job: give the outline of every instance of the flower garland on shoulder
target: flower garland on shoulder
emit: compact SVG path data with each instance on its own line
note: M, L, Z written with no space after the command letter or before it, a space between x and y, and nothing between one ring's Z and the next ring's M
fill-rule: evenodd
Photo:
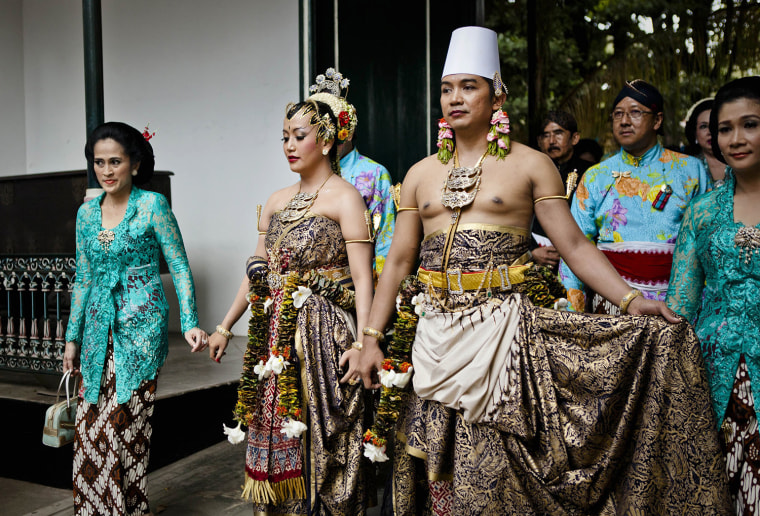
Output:
M285 418L282 432L289 438L299 437L306 428L302 421L302 405L300 392L298 367L291 367L290 361L295 355L295 339L298 311L312 294L316 294L336 304L345 310L352 310L355 306L355 295L353 291L334 281L321 275L315 270L303 272L290 272L284 281L282 301L279 312L278 337L268 350L269 332L268 312L272 303L265 273L258 272L251 277L248 299L250 303L249 340L244 357L243 370L238 389L238 398L234 412L235 418L240 424L248 426L252 420L259 387L262 381L273 374L277 376L279 395L277 414Z
M488 147L488 154L497 157L497 159L504 159L509 152L511 147L511 142L509 137L510 131L510 123L509 118L506 112L500 109L492 114L489 131L487 135ZM437 145L438 149L437 156L441 163L447 164L453 156L454 146L453 139L454 135L451 127L443 117L438 122L439 131Z
M413 373L411 362L411 350L415 335L420 312L414 298L421 290L421 285L415 275L409 275L402 281L396 302L397 316L394 325L394 333L388 347L382 369L379 373L382 389L374 425L365 432L363 439L364 455L374 462L383 462L389 460L386 453L387 439L397 421L408 391L407 387Z

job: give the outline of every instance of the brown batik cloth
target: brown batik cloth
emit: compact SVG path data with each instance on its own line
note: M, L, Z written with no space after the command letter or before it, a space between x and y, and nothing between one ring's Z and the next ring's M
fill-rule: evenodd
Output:
M109 345L97 404L91 404L80 398L76 418L76 435L74 446L73 491L76 516L116 515L123 516L141 515L150 512L147 493L147 471L152 431L151 423L157 383L156 379L143 381L127 403L117 404L113 350L113 341L109 337Z
M736 513L745 515L760 514L760 436L754 404L754 398L751 386L751 381L743 353L740 357L733 387L721 428L723 432L722 447L726 457L726 469L728 476L729 486Z
M383 507L386 515L439 514L438 492L430 492L429 482L452 481L451 515L485 514L553 515L580 514L685 515L730 514L730 504L726 476L699 343L691 327L684 323L672 325L658 317L634 316L612 317L562 312L534 307L524 296L519 300L520 320L517 338L519 349L515 394L505 398L498 418L490 424L466 422L461 413L411 394L397 428L392 489L393 507ZM481 250L507 250L518 257L523 251L523 236L506 229L498 231L464 227L455 238L451 264L466 264L463 270L481 270L495 257L486 255ZM434 236L422 241L422 267L434 271L441 252L439 238ZM473 301L473 294L449 296L450 309L465 306ZM483 292L474 304L486 302ZM512 294L494 293L497 298ZM514 258L504 253L507 262Z
M307 428L299 440L285 439L281 432L282 420L275 412L279 394L274 375L260 386L258 404L253 423L249 429L246 463L246 484L252 479L267 479L276 500L254 500L253 515L289 515L300 514L344 516L363 515L374 498L370 491L369 461L363 458L362 433L370 426L369 415L370 399L361 384L353 385L338 383L343 374L338 363L342 353L351 348L354 338L347 319L354 318L323 297L312 294L298 311L295 351L298 358L291 358L292 366L300 369L301 391ZM310 213L297 223L288 226L280 220L278 211L270 223L266 238L268 254L277 253L288 258L283 274L291 270L304 271L348 266L345 243L338 223L328 218ZM295 470L301 470L306 497L294 496L294 490L277 487ZM277 289L272 289L273 298L277 298ZM276 300L274 317L278 309ZM299 448L294 454L293 445Z

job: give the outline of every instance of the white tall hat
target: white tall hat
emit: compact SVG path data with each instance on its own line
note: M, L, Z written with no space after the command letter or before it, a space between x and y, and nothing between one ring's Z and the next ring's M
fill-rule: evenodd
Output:
M496 95L500 94L503 88L506 93L500 74L500 65L497 34L493 30L482 27L470 26L459 28L453 31L443 71L442 78L448 75L459 74L472 74L493 80Z

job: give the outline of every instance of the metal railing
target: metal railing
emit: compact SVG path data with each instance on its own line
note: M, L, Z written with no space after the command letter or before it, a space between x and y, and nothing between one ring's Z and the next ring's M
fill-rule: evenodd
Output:
M57 374L62 372L62 359L65 343L65 332L70 306L70 293L75 277L76 261L74 256L60 256L42 257L0 257L0 369Z

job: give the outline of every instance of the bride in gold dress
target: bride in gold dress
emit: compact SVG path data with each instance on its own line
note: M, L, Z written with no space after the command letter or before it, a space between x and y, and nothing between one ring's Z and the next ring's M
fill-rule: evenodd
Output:
M258 242L255 255L248 260L247 273L229 311L209 341L211 359L220 360L232 334L229 330L250 305L249 342L245 355L235 416L248 431L244 496L254 501L254 514L311 514L354 515L365 514L368 502L366 461L361 460L363 430L368 426L371 406L354 370L358 363L360 344L356 343L356 328L366 324L373 293L372 264L373 252L371 226L363 199L356 189L341 177L336 151L341 138L340 121L323 102L307 101L288 105L282 131L283 149L292 171L300 175L299 182L273 193L260 212Z

